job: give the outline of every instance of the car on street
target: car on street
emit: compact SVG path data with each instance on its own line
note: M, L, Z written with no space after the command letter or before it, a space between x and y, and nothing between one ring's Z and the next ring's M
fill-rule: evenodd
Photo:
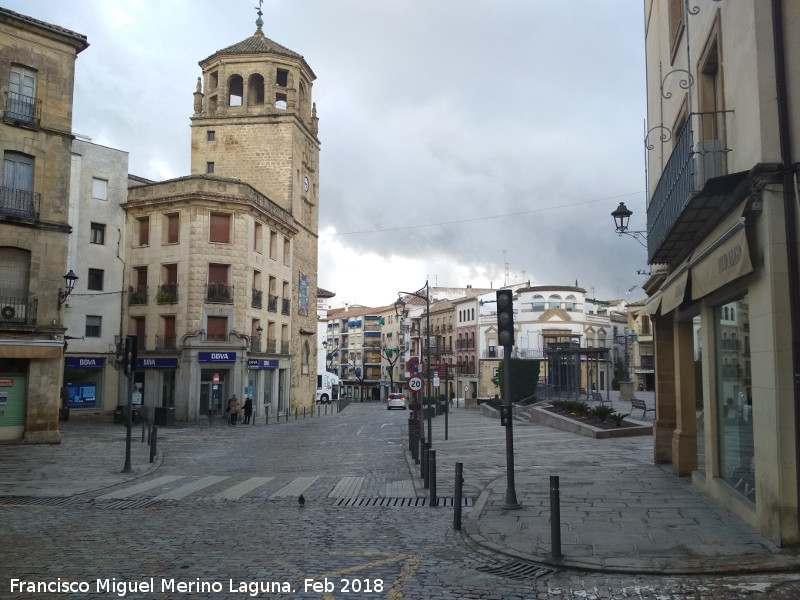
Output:
M402 393L391 393L387 398L387 411L396 408L406 410L407 408L407 401Z

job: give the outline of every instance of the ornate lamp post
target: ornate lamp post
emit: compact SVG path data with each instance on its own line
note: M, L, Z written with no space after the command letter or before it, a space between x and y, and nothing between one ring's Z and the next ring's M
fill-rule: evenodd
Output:
M625 235L629 235L638 241L642 246L647 247L646 243L647 239L646 235L646 231L630 231L628 228L630 217L633 213L626 206L624 202L620 202L616 210L611 213L615 223L615 230L620 236Z
M75 283L78 279L78 276L70 269L67 274L63 276L65 283L65 289L58 288L58 301L57 310L60 310L62 306L74 289Z

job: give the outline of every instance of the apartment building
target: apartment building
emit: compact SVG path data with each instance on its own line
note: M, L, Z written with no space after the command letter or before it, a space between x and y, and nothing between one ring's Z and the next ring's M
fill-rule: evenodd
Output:
M644 1L647 68L647 170L648 176L647 251L653 274L646 286L650 298L640 312L651 317L654 333L656 408L654 461L671 464L676 475L691 477L693 484L777 544L796 544L800 539L798 526L800 399L798 341L800 303L797 224L797 163L790 149L800 147L800 3L793 2Z
M0 7L0 82L2 116L0 120L0 148L3 154L3 168L0 183L0 439L19 439L33 443L56 443L60 441L58 422L62 399L65 332L63 303L68 287L75 282L67 261L70 235L69 200L71 167L72 111L75 65L78 54L88 47L87 36Z

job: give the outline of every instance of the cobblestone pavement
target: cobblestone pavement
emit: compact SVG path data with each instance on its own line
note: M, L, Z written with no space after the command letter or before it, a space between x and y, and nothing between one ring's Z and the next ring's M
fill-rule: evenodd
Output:
M5 551L0 562L0 598L270 598L513 599L622 598L683 599L799 598L800 575L778 573L716 576L677 576L597 573L539 568L471 547L462 533L453 529L453 507L418 506L409 501L400 506L384 506L382 498L404 498L418 480L402 450L407 413L387 411L377 404L354 404L334 418L247 428L199 427L162 429L160 437L161 466L134 479L59 498L19 496L16 503L7 497L0 509L0 538ZM11 579L87 588L73 593L11 591ZM474 486L497 477L494 468L479 476L477 459L470 470ZM518 452L533 451L536 439L521 437ZM352 497L376 499L367 506L352 502ZM297 502L300 492L306 499L304 507ZM0 459L10 449L0 446ZM152 582L154 590L141 589Z

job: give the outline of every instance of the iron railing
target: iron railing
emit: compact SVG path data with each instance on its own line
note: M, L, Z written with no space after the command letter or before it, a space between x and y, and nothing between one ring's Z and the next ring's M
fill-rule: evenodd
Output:
M708 180L727 174L727 155L731 150L727 145L727 135L726 118L731 111L715 111L712 112L693 113L675 139L674 146L661 175L647 209L647 230L648 260L651 261L691 199L701 191Z
M277 312L277 305L278 297L271 294L269 294L268 297L268 311L273 312Z
M129 305L144 305L148 303L148 285L138 285L136 286L129 286Z
M262 308L263 290L252 289L252 299L251 304L253 308Z
M178 283L171 283L169 284L163 284L159 286L156 297L156 302L159 304L172 304L178 301Z
M177 350L177 340L176 336L156 335L156 351L173 351Z
M8 187L0 187L0 215L15 217L19 218L38 219L41 206L41 194L25 190L16 189Z
M211 283L207 285L206 298L206 302L213 303L233 303L233 286L221 283Z
M283 297L282 302L282 311L281 311L283 315L289 315L290 313L290 300Z
M38 306L38 299L26 297L8 296L0 296L0 323L11 323L29 325L35 325Z
M4 109L3 120L8 123L25 125L38 128L40 126L42 101L38 99L10 91L6 93Z

